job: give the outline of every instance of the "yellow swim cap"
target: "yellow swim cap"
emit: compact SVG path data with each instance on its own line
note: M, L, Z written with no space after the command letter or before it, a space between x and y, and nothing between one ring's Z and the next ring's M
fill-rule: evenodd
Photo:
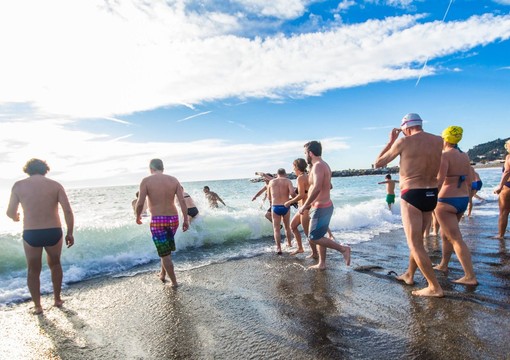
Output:
M451 144L458 144L461 140L463 135L463 131L462 127L458 126L449 126L449 127L442 131L442 138L447 142Z

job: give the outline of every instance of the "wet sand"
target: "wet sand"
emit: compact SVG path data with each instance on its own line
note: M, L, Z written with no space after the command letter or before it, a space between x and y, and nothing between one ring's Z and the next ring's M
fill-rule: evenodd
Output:
M0 359L297 359L508 359L510 352L510 239L500 241L489 238L494 232L495 220L480 222L476 218L463 220L462 229L471 251L480 286L471 288L449 282L461 276L462 270L455 256L451 259L449 276L436 272L446 295L444 299L416 298L410 292L424 286L426 282L418 271L415 286L406 286L386 274L392 270L401 273L407 266L408 250L402 230L378 236L372 241L354 246L351 267L346 269L341 255L328 250L328 271L305 270L312 262L301 257L267 254L249 259L242 259L177 273L181 286L177 291L162 285L154 272L121 278L98 279L72 285L64 291L65 307L51 308L51 296L43 296L44 316L34 316L29 313L31 302L20 304L0 310L0 327L2 331ZM440 257L440 242L431 237L426 243L433 262L438 262Z

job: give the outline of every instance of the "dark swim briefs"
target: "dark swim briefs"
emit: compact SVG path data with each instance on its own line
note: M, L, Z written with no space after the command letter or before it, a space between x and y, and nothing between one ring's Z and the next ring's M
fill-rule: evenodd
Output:
M26 243L33 247L40 247L53 246L57 244L62 238L63 234L61 228L50 228L46 229L32 229L23 231L23 238Z
M434 210L437 204L438 192L438 188L427 188L423 189L417 189L401 190L401 198L410 204L418 209L423 212L429 212Z
M174 236L178 227L179 223L179 219L177 215L171 216L152 216L151 218L150 229L152 234L152 238L157 250L159 256L162 257L170 255L172 251L176 251Z
M310 227L309 240L318 240L324 237L327 232L334 208L332 204L326 207L312 208L310 211Z
M192 217L193 218L199 214L199 212L197 208L195 207L191 207L193 208L188 208L187 212L188 216Z
M285 216L287 213L289 209L283 205L273 205L272 208L272 212L276 214L276 215Z

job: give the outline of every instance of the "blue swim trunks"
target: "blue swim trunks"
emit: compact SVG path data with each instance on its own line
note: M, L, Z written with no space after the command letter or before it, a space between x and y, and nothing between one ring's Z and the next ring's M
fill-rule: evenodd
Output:
M287 213L289 209L283 205L276 205L272 206L272 208L273 213L274 213L281 216L285 216Z
M309 240L318 240L324 237L329 227L330 220L332 216L334 208L332 204L330 206L326 207L312 208L310 211L310 227Z
M151 218L150 229L152 234L152 238L157 250L159 256L163 257L171 254L171 252L176 250L174 236L179 225L179 217L176 215L172 216L152 216Z

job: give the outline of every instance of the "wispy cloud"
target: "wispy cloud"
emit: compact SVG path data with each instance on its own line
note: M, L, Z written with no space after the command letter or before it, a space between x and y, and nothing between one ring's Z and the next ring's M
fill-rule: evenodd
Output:
M209 139L186 142L159 142L153 141L143 142L127 141L128 135L112 139L104 134L95 134L85 131L79 131L74 128L73 123L49 118L45 121L9 122L0 122L0 158L2 162L2 171L0 175L0 187L7 187L24 175L21 171L24 162L33 157L44 159L48 162L52 171L51 176L68 185L77 186L85 186L100 183L104 185L111 184L136 184L146 175L148 163L151 158L158 157L162 159L168 164L167 171L182 180L216 179L249 177L258 169L276 169L280 167L289 168L296 156L302 154L304 141L267 142L263 144L231 142L220 139ZM343 138L328 138L322 140L326 153L330 154L350 148ZM19 139L17 134L23 134L23 138Z
M462 52L510 37L510 15L497 16L489 14L472 17L463 21L427 22L425 15L391 17L354 24L334 24L304 33L283 34L274 19L291 19L304 15L312 1L279 0L270 2L261 0L232 0L229 4L238 4L234 12L228 6L206 9L200 8L196 2L183 0L167 1L118 0L107 4L101 0L70 2L63 0L46 2L28 0L21 2L0 2L0 33L11 35L0 37L0 47L8 56L3 58L0 70L0 98L3 102L30 103L42 112L84 118L102 117L116 119L121 115L169 106L185 104L191 108L206 101L240 98L268 98L276 101L287 98L319 95L331 89L355 87L376 82L418 78L424 61ZM247 28L253 25L253 15L262 22L266 20L274 26L269 35L254 37L243 36ZM431 76L439 71L428 64L420 76ZM393 0L392 5L404 6L410 2ZM44 53L43 57L33 54Z
M204 112L201 112L201 113L190 116L187 117L182 119L176 120L176 122L180 122L187 121L194 118L206 115L212 112L213 111L208 111Z

